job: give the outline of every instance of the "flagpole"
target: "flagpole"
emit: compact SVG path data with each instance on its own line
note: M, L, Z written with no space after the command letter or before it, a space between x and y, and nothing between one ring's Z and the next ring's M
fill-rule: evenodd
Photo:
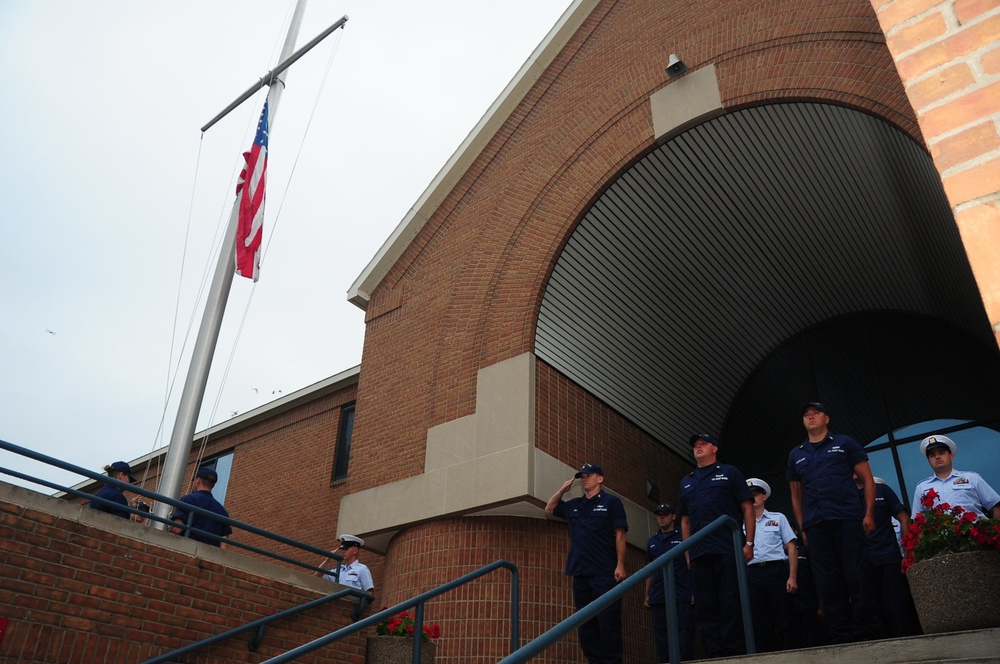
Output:
M207 296L205 309L196 340L189 369L183 390L157 493L176 499L181 495L183 480L221 326L234 275L235 253L235 242L240 200L237 196L233 206L211 286ZM279 62L286 60L293 51L305 9L306 0L298 0L286 36ZM270 122L271 127L285 85L281 78L275 78L279 85L270 85L268 95ZM162 502L155 505L154 514L167 519L175 508ZM166 524L154 521L154 526L162 530L168 528Z

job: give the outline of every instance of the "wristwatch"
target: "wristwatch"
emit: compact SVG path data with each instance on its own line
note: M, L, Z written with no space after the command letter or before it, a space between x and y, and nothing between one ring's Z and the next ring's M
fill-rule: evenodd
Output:
M746 546L748 546L752 548L754 547L754 542L752 541L747 541L746 544Z

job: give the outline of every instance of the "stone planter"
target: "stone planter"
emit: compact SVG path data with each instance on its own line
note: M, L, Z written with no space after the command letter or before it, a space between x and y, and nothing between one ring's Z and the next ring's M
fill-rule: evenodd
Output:
M935 557L915 563L906 574L923 631L927 634L1000 627L1000 551L973 551Z
M413 651L413 639L399 636L370 636L367 640L366 664L411 664ZM436 643L426 640L422 643L421 658L421 664L433 664L436 650Z

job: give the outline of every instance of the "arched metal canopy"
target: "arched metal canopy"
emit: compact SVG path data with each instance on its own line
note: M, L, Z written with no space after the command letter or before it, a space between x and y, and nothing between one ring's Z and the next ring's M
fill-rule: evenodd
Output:
M782 343L821 322L859 312L900 311L939 318L990 344L993 338L951 211L930 158L913 140L881 119L846 108L813 102L758 106L717 117L663 144L622 174L581 219L558 260L544 294L537 325L536 354L667 445L688 456L687 437L694 432L720 432L734 397L759 362Z

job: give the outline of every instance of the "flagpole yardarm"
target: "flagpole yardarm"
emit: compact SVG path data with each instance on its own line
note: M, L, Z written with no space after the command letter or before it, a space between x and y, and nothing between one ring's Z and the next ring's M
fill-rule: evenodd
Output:
M284 83L277 77L306 53L317 45L336 30L343 27L350 18L345 15L293 54L287 56L273 69L269 71L221 112L202 127L200 131L205 132L230 112L252 96L262 87L271 85L277 79L284 88Z

